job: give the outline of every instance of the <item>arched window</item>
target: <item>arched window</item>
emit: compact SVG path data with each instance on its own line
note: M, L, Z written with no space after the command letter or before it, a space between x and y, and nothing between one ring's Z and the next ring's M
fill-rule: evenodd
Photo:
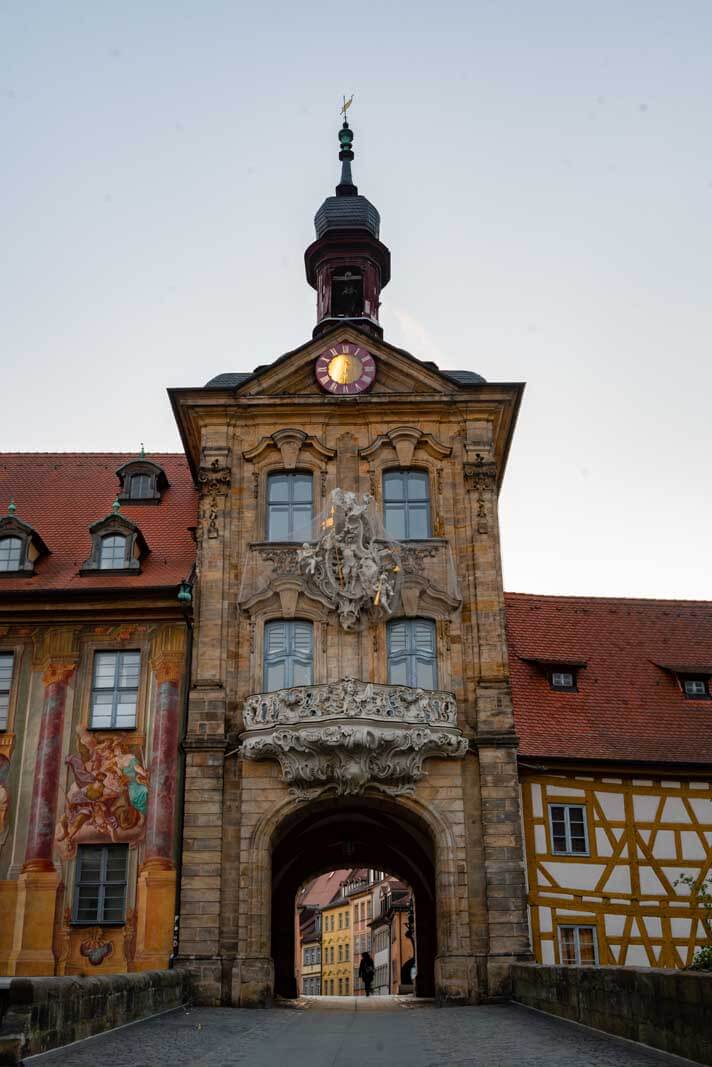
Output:
M267 540L273 541L303 542L311 539L313 478L310 473L280 471L269 474L267 490Z
M412 687L432 690L437 688L436 636L435 624L432 620L417 618L390 621L387 628L388 676L389 684L406 685Z
M117 534L109 534L101 538L99 565L99 569L123 569L127 566L126 557L127 537Z
M21 538L12 536L0 537L0 570L5 571L15 571L20 569L23 547L23 542Z
M401 469L384 472L383 479L384 524L389 535L398 540L422 539L431 537L429 481L427 471Z
M133 500L153 498L154 494L155 477L146 473L138 473L131 476L130 481L129 497Z
M264 631L264 660L263 683L266 692L312 683L313 629L311 622L295 620L276 620L266 623Z

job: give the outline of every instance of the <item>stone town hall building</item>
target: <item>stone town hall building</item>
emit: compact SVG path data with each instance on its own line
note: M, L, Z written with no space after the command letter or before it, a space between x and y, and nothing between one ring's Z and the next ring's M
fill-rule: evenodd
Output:
M504 595L496 508L523 387L437 367L384 341L378 319L381 294L390 277L390 251L380 240L378 211L352 184L352 131L340 131L342 180L315 215L316 239L305 252L306 278L318 295L314 338L250 373L226 373L199 387L169 391L186 455L7 454L0 457L0 882L0 974L101 974L174 965L192 970L203 1002L253 1006L294 991L294 899L300 884L321 871L362 866L391 871L414 888L418 992L447 1002L475 1002L504 993L513 959L682 966L706 936L695 892L709 871L712 851L712 604Z

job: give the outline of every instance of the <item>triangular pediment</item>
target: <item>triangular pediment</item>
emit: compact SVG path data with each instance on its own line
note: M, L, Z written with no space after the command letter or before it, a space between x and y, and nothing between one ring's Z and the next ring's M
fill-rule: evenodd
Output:
M280 357L270 365L261 368L239 386L237 396L324 395L316 379L315 363L321 353L336 350L341 342L351 342L368 351L374 358L376 365L376 379L368 392L375 394L452 393L458 391L458 385L444 376L431 364L425 363L410 354L383 341L379 341L352 327L343 327Z

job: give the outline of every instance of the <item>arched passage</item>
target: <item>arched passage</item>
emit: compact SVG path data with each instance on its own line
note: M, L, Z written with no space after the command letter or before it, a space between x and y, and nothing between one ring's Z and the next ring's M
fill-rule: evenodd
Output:
M379 797L337 798L331 797L299 808L286 817L276 829L272 839L272 881L271 952L274 963L275 993L293 997L296 993L294 969L294 900L300 885L314 875L342 867L366 866L390 871L411 885L415 899L418 970L415 993L420 996L434 996L434 970L437 947L436 876L436 850L430 829L422 818L405 805Z

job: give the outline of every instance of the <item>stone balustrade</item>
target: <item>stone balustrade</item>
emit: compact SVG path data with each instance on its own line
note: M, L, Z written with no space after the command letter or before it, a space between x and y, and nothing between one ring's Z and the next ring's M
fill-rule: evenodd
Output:
M426 690L398 685L385 685L348 679L339 682L291 688L249 696L243 705L243 717L246 730L338 719L346 720L371 719L392 723L423 724L457 727L457 708L454 694L447 692Z

